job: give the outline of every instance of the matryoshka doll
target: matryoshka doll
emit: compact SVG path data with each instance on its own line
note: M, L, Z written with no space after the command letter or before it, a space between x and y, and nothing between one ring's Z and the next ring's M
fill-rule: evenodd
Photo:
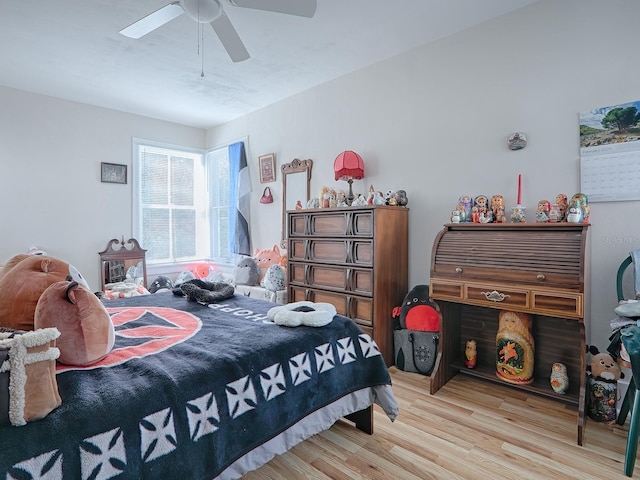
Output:
M494 218L496 222L501 208L504 216L504 196L497 194L492 196L490 201L492 213Z
M563 216L561 212L560 208L558 204L554 204L550 206L549 215L549 222L552 223L557 223L562 221L563 220Z
M468 368L475 368L477 361L477 344L475 340L471 339L466 342L465 351L465 366Z
M557 204L561 214L561 218L560 222L566 220L566 216L568 208L568 204L567 195L563 193L561 193L556 195L556 199L555 204Z
M568 210L566 216L566 220L570 223L582 223L584 218L584 214L581 200L576 198L572 198L569 204Z
M588 204L588 199L586 195L582 193L577 193L573 195L570 204L574 199L579 201L582 211L582 223L589 223L590 212L590 208Z
M550 208L550 202L547 200L540 200L537 205L536 216L536 223L548 223L550 220L549 216Z
M553 390L557 393L564 394L567 390L569 386L569 381L568 374L566 366L562 363L556 362L552 366L550 377L550 384Z
M471 221L471 211L473 204L472 197L468 195L464 195L460 197L457 209L462 210L461 221L463 222L467 222Z
M529 384L533 382L534 362L534 339L532 333L532 316L528 314L505 310L501 310L499 316L499 323L496 338L496 372L498 377L506 382L514 384Z

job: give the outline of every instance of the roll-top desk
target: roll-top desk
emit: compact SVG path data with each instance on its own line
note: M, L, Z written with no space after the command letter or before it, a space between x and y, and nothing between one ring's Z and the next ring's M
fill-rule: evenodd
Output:
M296 210L287 212L288 258L288 298L290 302L303 301L324 302L334 304L338 313L353 319L372 337L378 346L388 366L393 364L393 337L391 316L393 308L400 305L408 290L408 208L393 206L369 206L360 207Z
M446 225L436 238L433 246L430 273L430 295L442 312L440 349L430 383L430 393L434 394L457 373L468 374L564 402L578 408L577 443L583 445L586 381L585 296L588 291L587 244L588 224L556 223L534 224L483 224L461 223ZM506 383L496 376L496 337L499 311L504 309L533 314L533 335L535 342L534 373L533 383L525 385ZM550 386L551 367L554 362L565 363L569 377L569 387L565 394L555 393ZM473 370L463 366L466 340L475 339L477 343L477 366Z

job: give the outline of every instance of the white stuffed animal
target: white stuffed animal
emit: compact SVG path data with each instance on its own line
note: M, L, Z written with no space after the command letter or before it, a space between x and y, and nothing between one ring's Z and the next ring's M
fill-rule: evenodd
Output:
M331 304L321 302L317 303L306 301L300 301L272 308L267 312L268 318L278 325L293 327L302 325L316 327L324 326L330 323L336 314L335 306Z

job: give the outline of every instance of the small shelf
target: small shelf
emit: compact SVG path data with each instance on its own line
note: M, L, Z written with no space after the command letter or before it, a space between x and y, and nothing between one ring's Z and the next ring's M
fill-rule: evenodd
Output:
M534 393L541 396L564 402L577 408L579 404L578 387L572 388L565 394L560 394L553 391L548 383L543 382L540 378L534 379L533 383L525 385L512 384L504 381L498 378L494 369L482 366L478 366L472 369L466 367L461 359L457 359L450 365L454 368L458 369L459 373L494 382L494 383L528 392Z

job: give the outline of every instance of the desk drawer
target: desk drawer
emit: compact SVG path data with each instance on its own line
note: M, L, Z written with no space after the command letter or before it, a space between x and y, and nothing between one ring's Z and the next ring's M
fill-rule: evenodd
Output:
M526 289L505 288L504 286L481 285L465 284L464 289L464 302L487 306L494 308L510 308L527 309L530 305L530 291Z

